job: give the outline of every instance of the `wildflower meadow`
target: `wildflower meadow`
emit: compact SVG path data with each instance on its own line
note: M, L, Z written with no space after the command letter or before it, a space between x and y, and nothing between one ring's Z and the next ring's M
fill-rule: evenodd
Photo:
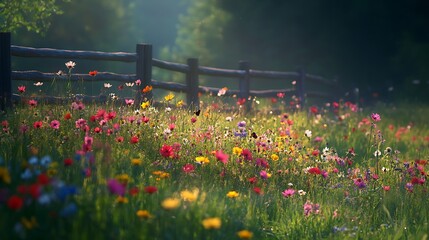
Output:
M429 195L426 181L428 174L429 142L428 107L408 104L379 104L366 108L349 101L320 102L300 108L298 101L291 103L283 93L272 99L227 99L223 95L228 89L223 87L218 95L202 96L198 110L185 105L181 94L160 92L154 94L158 99L144 99L145 94L154 91L151 86L140 86L138 81L130 83L105 83L99 93L109 96L106 103L83 103L73 85L68 83L61 84L70 100L60 104L47 104L40 96L50 87L50 83L21 84L13 91L22 98L1 115L0 150L0 239L427 239L429 232ZM246 101L251 101L252 110L246 113L243 106ZM142 102L134 100L137 89L141 89ZM118 91L129 91L129 97L118 97ZM67 68L72 69L76 64L68 62Z

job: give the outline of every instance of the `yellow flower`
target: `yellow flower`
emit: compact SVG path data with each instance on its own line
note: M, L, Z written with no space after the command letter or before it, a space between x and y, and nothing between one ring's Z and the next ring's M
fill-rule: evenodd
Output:
M178 107L182 107L184 105L184 101L182 100L180 100L180 101L176 103L177 108Z
M279 160L279 156L277 154L273 154L272 153L271 158L273 161L278 161Z
M129 202L128 199L128 198L122 196L118 196L116 199L116 203L120 203L125 204Z
M221 226L221 219L217 217L213 217L215 218L207 218L202 221L202 224L205 229L219 229Z
M137 158L135 158L131 160L131 164L134 166L137 166L142 164L142 160Z
M237 198L239 195L239 193L235 191L231 191L227 193L227 197L232 198Z
M34 216L29 219L28 219L24 217L21 220L22 225L27 229L32 229L38 225L37 222L36 218Z
M233 150L233 154L236 155L241 155L242 151L243 151L242 148L236 147L234 147Z
M180 205L180 199L174 198L168 198L162 201L161 205L165 210L172 210L178 208Z
M128 174L119 174L121 175L117 175L116 178L119 182L123 184L127 184L129 180L129 178Z
M253 237L253 233L247 230L242 230L238 232L237 233L238 237L241 239L251 239Z
M11 179L8 169L4 167L0 167L0 178L3 182L7 184L11 183Z
M172 93L170 93L164 97L165 101L167 101L167 102L172 100L173 98L174 100L175 95Z
M138 210L136 213L137 216L142 219L146 219L154 217L150 214L150 212L146 210Z
M150 106L150 102L148 101L143 102L141 104L141 108L144 109L148 108Z
M180 196L181 194L181 197L184 201L193 202L197 199L199 194L199 190L198 189L194 189L192 192L188 190L181 191Z
M196 157L195 159L197 163L204 164L210 163L210 162L208 158L203 156L198 156L200 157Z

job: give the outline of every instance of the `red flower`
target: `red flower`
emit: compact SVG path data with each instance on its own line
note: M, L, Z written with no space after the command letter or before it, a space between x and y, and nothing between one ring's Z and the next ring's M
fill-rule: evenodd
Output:
M167 145L163 145L160 150L160 153L163 157L168 158L173 157L174 155L173 149L172 146Z
M153 194L153 193L157 192L157 187L153 186L148 186L144 188L144 191L149 194Z
M310 106L310 112L314 114L317 114L318 112L318 108L316 106L312 106L311 108Z
M43 122L41 121L37 121L33 123L33 127L37 129L42 128L43 124Z
M308 172L308 173L318 175L322 173L320 169L317 167L313 167L309 169Z
M95 71L90 71L89 74L91 76L96 76L98 72L97 70L93 70Z
M139 192L139 191L138 187L133 187L129 189L129 194L132 196L134 196L138 194Z
M139 138L136 136L132 136L130 140L130 143L135 144L139 142Z
M116 141L119 142L123 142L124 141L124 137L120 136L116 138Z
M11 209L14 210L18 210L22 208L24 202L23 199L18 196L14 195L10 197L7 202L7 206Z
M248 179L249 183L254 184L258 183L257 182L257 178L256 177L252 177Z
M64 166L71 166L73 164L73 160L71 158L67 158L65 159L64 160Z
M316 149L312 151L312 155L316 157L320 154L320 151L317 149Z
M243 156L245 160L251 161L253 158L251 151L248 149L243 149L242 154L241 152L241 156Z
M43 173L39 175L37 179L37 182L42 185L46 185L49 184L50 180L48 176L45 174Z
M244 105L246 101L246 99L244 98L239 98L237 101L237 105Z
M258 187L254 187L253 190L257 195L262 195L263 193L263 191Z
M33 184L28 187L28 193L35 199L36 199L40 196L41 192L41 188L39 184L35 183L37 184Z

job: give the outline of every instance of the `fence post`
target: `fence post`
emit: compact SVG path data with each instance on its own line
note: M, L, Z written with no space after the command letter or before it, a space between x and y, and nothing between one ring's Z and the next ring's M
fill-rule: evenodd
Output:
M199 81L198 68L199 64L197 58L189 58L188 57L187 62L189 69L186 75L187 93L187 102L188 106L192 107L193 105L197 110L199 107L199 100L198 93Z
M304 70L301 68L299 68L297 72L298 72L299 76L296 83L297 87L297 91L299 102L300 100L300 105L301 109L303 109L305 105L305 92L304 88L305 74Z
M141 80L141 86L139 87L135 97L136 102L139 103L143 100L142 97L142 89L147 86L152 86L152 44L137 44L136 47L137 60L136 63L136 78ZM143 94L147 100L151 100L153 95L152 96L152 91Z
M11 52L10 47L11 49L11 32L1 32L0 35L0 109L5 111L6 107L11 107Z
M251 102L249 102L250 88L250 76L249 78L250 63L247 61L239 61L239 70L243 70L245 71L245 75L239 79L239 98L244 98L246 102L245 103L243 106L245 108L244 110L245 112L249 111L251 106Z

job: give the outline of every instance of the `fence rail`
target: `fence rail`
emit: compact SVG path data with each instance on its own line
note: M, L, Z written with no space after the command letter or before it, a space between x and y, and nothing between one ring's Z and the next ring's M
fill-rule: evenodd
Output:
M116 81L125 83L140 79L142 83L140 87L150 85L157 88L178 92L184 92L187 96L187 104L198 108L199 100L198 93L206 93L217 94L220 88L199 86L199 75L238 79L240 89L227 91L225 95L230 96L236 95L241 98L246 98L250 96L263 97L274 97L279 93L295 93L303 105L306 97L313 97L330 98L330 94L318 91L305 91L304 86L307 83L321 84L325 86L337 87L337 82L318 76L305 73L301 70L294 72L266 71L250 69L250 63L243 61L239 62L239 70L199 66L198 59L188 58L186 64L176 63L152 58L152 44L136 44L136 53L65 50L46 48L35 48L11 45L11 33L0 33L0 85L1 109L11 105L12 94L11 85L11 80L30 81L50 81L54 79L76 81ZM136 64L136 72L131 74L120 74L108 72L98 72L95 78L87 74L58 75L55 73L47 73L36 71L11 71L11 56L30 58L50 58L95 60L129 62ZM260 90L250 90L250 82L260 79L272 79L296 81L295 88ZM152 79L152 71L153 67L186 74L186 84L159 81ZM137 101L141 101L141 93L135 96ZM57 101L57 97L48 97L52 101ZM85 96L85 99L94 99L94 96ZM147 96L148 98L152 98L151 94Z

